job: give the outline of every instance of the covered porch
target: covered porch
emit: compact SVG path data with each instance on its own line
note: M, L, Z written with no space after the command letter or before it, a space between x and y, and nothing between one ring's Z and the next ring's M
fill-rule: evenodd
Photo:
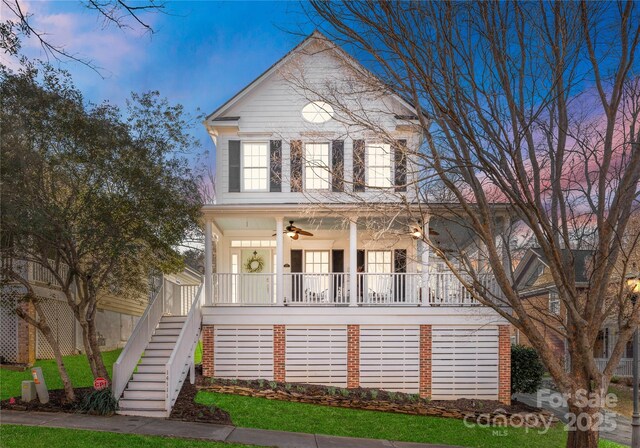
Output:
M451 220L426 216L418 221L400 216L390 222L372 212L354 207L337 207L333 210L313 210L301 205L281 206L213 205L205 207L205 306L477 306L477 302L454 274L432 254L417 232L430 236L432 242L445 250L471 247L473 239L466 227ZM499 294L492 276L481 276L481 286Z

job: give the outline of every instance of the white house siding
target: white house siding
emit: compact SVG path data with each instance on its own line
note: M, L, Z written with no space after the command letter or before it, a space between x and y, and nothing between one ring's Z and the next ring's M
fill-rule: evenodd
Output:
M327 385L341 387L346 387L347 381L347 326L293 326L286 326L286 355L285 359L286 373L286 381Z
M214 328L214 376L224 378L253 379L273 380L273 327L264 325L221 325Z
M419 365L420 343L420 327L416 325L410 326L392 326L362 325L360 329L360 383L362 387L379 388L387 390L409 393L418 393L420 372Z
M481 327L467 326L439 326L432 329L432 399L441 399L474 398L487 399L495 399L498 393L498 328L494 326Z
M320 84L326 81L328 72L332 74L331 78L338 81L353 78L352 73L332 51L298 55L254 88L250 87L247 94L221 114L225 117L240 117L237 128L217 127L219 134L216 138L217 203L304 203L322 201L327 203L327 198L332 198L331 202L343 202L352 200L348 194L334 193L315 194L291 192L289 183L290 165L290 140L327 142L333 140L344 140L344 166L345 190L349 191L353 172L352 152L354 139L376 140L375 135L361 132L357 126L348 126L344 117L321 124L308 123L302 117L301 110L309 101L319 99L311 93L301 91L291 80L304 76L306 82ZM229 193L229 161L228 156L229 140L265 142L272 140L282 140L283 177L282 192L253 192ZM396 139L406 139L409 145L416 146L419 142L419 136L405 129L399 130L394 114L407 115L413 114L393 98L365 100L359 95L358 100L369 112L369 118L377 123ZM370 191L359 195L370 200L398 200L396 195L383 195L379 192ZM210 126L216 127L216 122L209 122Z
M260 378L273 379L274 341L274 325L284 325L285 337L285 381L343 387L347 386L347 325L359 325L359 386L417 394L420 384L420 325L430 325L432 330L432 395L432 399L450 399L465 398L498 399L499 326L507 323L486 308L402 307L395 309L375 307L271 307L248 306L244 307L203 307L203 325L212 325L214 329L214 377L252 379ZM211 348L204 346L205 352Z

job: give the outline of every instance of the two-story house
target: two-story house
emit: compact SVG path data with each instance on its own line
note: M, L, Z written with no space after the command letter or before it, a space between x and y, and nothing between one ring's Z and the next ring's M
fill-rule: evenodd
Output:
M464 287L431 254L421 235L438 235L440 245L464 245L470 238L463 223L430 216L429 206L418 204L412 191L416 173L401 149L406 146L419 147L422 140L413 106L393 93L369 95L356 84L363 67L319 33L314 33L207 117L204 124L216 147L216 203L204 205L205 271L203 295L185 318L156 316L147 329L160 322L157 333L146 332L155 359L147 360L127 387L120 402L121 412L153 415L169 411L188 368L173 363L193 361L189 353L202 329L204 376L323 384L344 387L371 387L415 393L435 399L480 398L510 401L510 344L508 323L492 310L478 305ZM367 107L385 135L362 129L317 91L337 84L350 87L358 104L367 103ZM398 216L390 220L376 214L376 205L397 202ZM116 396L122 392L135 363L114 378ZM155 402L143 400L150 394L136 393L156 379ZM385 232L374 231L376 221L384 219ZM311 90L295 80L303 79L315 85ZM211 262L214 244L217 263ZM405 207L415 208L409 216Z

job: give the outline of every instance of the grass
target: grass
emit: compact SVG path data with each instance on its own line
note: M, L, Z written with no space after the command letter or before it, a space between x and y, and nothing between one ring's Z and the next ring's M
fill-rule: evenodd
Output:
M64 362L74 387L88 387L92 386L94 378L89 367L88 361L85 355L73 355L64 357ZM11 397L19 397L21 394L21 382L24 380L32 380L30 369L20 372L4 369L0 369L0 399L4 400ZM48 389L61 389L63 385L59 375L55 360L38 360L34 366L42 368L43 373ZM122 350L118 350L103 352L102 355L105 365L110 375L112 374L112 367Z
M246 445L189 440L154 436L148 436L79 430L56 428L35 427L11 425L0 425L0 445L4 448L48 448L52 447L83 448L88 446L116 448L224 448L252 448Z
M547 434L538 434L537 430L527 430L520 428L468 428L462 420L444 418L417 416L321 406L201 391L196 397L197 402L208 405L215 405L229 412L235 426L352 437L361 437L424 443L459 445L470 447L487 448L556 448L564 446L566 442L566 434L561 426L552 427ZM600 448L616 448L622 446L608 441L600 441Z
M611 408L612 411L616 412L625 416L631 418L632 413L633 409L633 393L631 388L622 384L611 384L607 392L615 394L618 399L616 406Z
M85 355L74 355L64 357L64 362L74 387L89 387L93 385L93 377L87 359ZM0 369L0 401L12 397L19 397L21 394L21 382L24 380L31 380L30 368L22 372L18 372L6 369ZM38 366L42 368L48 389L61 389L63 386L59 376L57 366L54 360L38 360L34 366ZM110 376L112 375L112 366L116 361L121 351L121 349L111 351L103 352L102 355L104 362ZM195 351L195 364L201 363L202 357L202 345L199 341Z

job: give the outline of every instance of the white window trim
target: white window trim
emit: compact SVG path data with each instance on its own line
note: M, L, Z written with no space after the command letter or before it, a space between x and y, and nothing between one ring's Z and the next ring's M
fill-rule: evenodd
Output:
M394 156L394 150L393 145L386 143L378 141L365 141L365 185L366 189L377 190L385 190L389 189L394 188L395 169ZM371 159L369 156L369 147L379 147L385 145L389 145L389 158L390 168L389 185L384 187L371 185L370 178L370 169L372 165L370 163Z
M270 150L269 141L260 140L252 141L251 140L245 141L243 140L241 143L241 156L240 161L241 183L241 192L270 192ZM267 172L266 185L264 189L245 189L245 168L244 164L245 148L245 144L262 144L266 145L267 150L266 155L266 170Z
M549 294L548 301L548 308L549 312L553 314L558 315L560 314L560 300L558 294L554 292L550 292Z
M331 191L332 181L332 175L331 170L332 158L331 143L327 141L314 142L313 140L308 142L303 142L303 177L303 190L313 192L326 192ZM328 156L327 161L327 188L307 188L307 163L308 163L306 155L307 153L306 148L308 144L320 145L321 144L327 145L327 152ZM319 170L323 168L315 167Z

